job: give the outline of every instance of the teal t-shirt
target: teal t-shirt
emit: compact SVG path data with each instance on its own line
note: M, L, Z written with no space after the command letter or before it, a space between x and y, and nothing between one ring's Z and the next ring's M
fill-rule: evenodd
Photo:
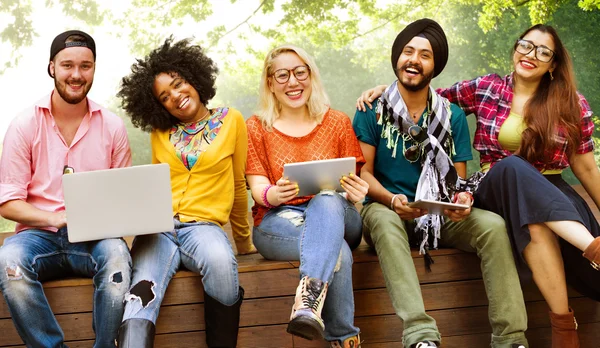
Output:
M359 141L363 142L376 148L374 163L374 176L387 190L395 194L405 194L409 201L414 201L417 186L421 171L421 165L420 160L413 163L406 160L402 151L404 140L400 136L397 146L396 157L392 158L392 149L387 148L387 140L381 137L383 125L377 125L376 112L377 100L371 109L367 108L365 112L357 110L353 121L353 127ZM465 162L472 159L471 144L465 113L456 104L451 104L451 128L455 151L455 155L449 154L454 162ZM422 126L424 117L421 117L417 125ZM412 143L408 143L405 148L411 147Z

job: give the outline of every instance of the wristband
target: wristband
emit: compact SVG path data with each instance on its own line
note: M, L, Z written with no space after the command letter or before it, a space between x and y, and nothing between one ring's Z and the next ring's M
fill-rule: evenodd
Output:
M461 191L463 192L456 192L453 197L452 201L455 203L458 201L458 196L460 193L464 193L468 195L470 197L471 201L471 206L472 206L474 202L474 198L472 194L471 193L466 191Z
M395 194L394 196L393 194L390 205L390 209L394 211L395 210L394 207L394 200L397 198L398 194Z
M271 204L270 204L267 198L267 194L269 189L275 185L269 184L263 189L262 194L262 198L264 206L270 209L273 208L277 207Z

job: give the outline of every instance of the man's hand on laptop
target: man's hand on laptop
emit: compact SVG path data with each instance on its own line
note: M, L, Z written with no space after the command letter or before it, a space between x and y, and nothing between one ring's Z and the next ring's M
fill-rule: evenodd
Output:
M454 222L458 222L466 218L470 215L471 211L471 207L473 203L472 196L470 193L465 192L461 192L456 195L456 199L455 203L467 205L470 207L464 210L444 210L444 215L446 215L450 220Z
M395 212L399 215L402 220L410 220L415 219L424 215L427 214L427 210L416 208L410 208L408 205L408 200L406 196L402 194L397 194L393 200L392 204Z
M48 218L48 223L50 227L61 228L66 226L67 222L66 211L58 211L60 212L56 212L50 213L50 215Z

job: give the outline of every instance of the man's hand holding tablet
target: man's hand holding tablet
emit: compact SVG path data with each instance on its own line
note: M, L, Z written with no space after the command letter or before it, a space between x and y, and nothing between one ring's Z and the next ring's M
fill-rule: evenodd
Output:
M461 192L456 195L454 200L456 204L467 205L469 208L462 210L445 210L444 213L450 220L454 222L458 222L468 217L471 212L471 208L473 204L473 197L470 193L466 192Z
M446 215L451 221L458 222L468 217L471 211L472 201L472 196L468 193L462 192L456 195L455 203L442 202L425 200L417 200L419 201L409 203L405 195L399 194L393 196L391 204L391 208L399 215L401 219L406 220L415 219L427 214L431 214Z

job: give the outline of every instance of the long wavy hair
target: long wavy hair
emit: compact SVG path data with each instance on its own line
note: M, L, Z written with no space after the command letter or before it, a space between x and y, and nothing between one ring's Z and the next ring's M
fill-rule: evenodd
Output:
M273 62L275 58L281 54L289 52L294 53L309 67L310 71L311 87L312 91L307 102L309 117L321 123L324 115L329 108L330 102L322 83L318 67L311 56L306 51L299 47L292 45L284 45L272 49L266 56L260 83L258 109L256 114L266 129L270 131L275 121L280 115L281 105L269 88L268 79L273 75Z
M524 107L524 121L527 126L522 135L521 144L517 153L533 164L538 163L544 164L550 162L557 145L555 135L559 134L567 138L567 153L569 157L573 155L581 142L581 110L571 58L555 30L551 25L537 24L525 31L518 39L522 39L525 35L534 30L549 34L552 38L555 46L555 55L553 59L554 67L552 80L549 72L544 74L538 87Z
M145 131L160 130L167 130L180 122L177 118L170 114L153 94L152 90L155 79L161 73L180 76L198 92L201 101L205 106L216 94L215 82L218 70L214 62L204 52L200 46L192 44L191 39L185 39L175 42L171 35L162 45L151 52L143 59L137 59L131 68L131 73L122 79L120 89L117 96L121 98L121 105L131 119L133 125Z

